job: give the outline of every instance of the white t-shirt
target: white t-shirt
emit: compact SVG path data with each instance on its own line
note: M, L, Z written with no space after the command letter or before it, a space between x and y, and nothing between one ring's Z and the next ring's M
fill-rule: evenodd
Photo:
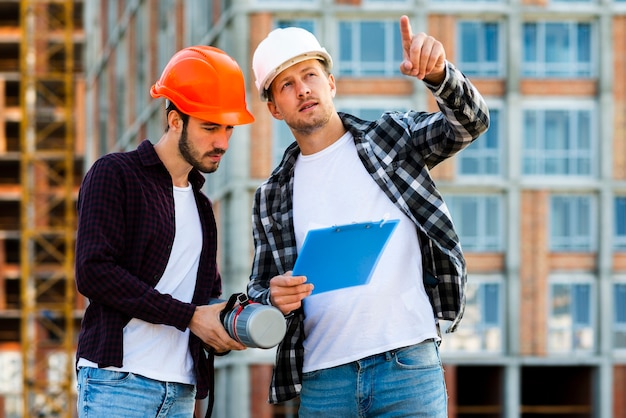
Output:
M174 327L160 324L152 324L133 317L123 330L123 368L110 367L106 369L130 372L161 381L195 384L196 382L192 358L188 350L189 328L183 332ZM154 288L162 293L167 294L183 302L191 302L194 293L202 244L202 231L195 199L191 185L185 188L174 187L176 233L170 257L163 276ZM96 363L80 358L78 366L98 367Z
M393 204L371 177L360 160L351 134L346 133L340 140L316 154L297 157L294 178L294 224L297 247L301 248L307 231L311 229L355 222L378 221L386 217L400 220L383 253L369 283L363 286L352 287L310 296L304 300L305 319L304 372L333 367L386 351L418 343L430 338L438 338L433 311L423 285L421 254L415 224Z

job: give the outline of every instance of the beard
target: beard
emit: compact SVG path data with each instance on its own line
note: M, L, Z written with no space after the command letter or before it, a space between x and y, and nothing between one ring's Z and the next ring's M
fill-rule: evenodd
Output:
M327 125L333 113L329 108L323 107L323 111L320 115L316 115L310 118L305 119L291 118L289 120L285 119L285 123L291 128L291 130L299 133L303 135L309 135L317 130L322 128Z
M184 160L188 162L194 169L206 174L215 172L219 166L219 163L213 162L206 164L202 163L201 158L203 157L197 149L196 150L189 141L186 123L183 128L179 142L179 151ZM210 152L205 155L223 155L226 151L223 149L215 148Z

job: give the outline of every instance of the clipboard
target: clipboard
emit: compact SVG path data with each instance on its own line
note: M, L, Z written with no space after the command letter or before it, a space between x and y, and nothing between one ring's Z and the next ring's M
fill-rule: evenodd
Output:
M400 221L395 219L370 222L355 223L317 229L313 229L308 231L295 263L293 270L293 276L302 275L307 277L307 281L314 285L313 295L343 288L368 284L375 267L388 241Z

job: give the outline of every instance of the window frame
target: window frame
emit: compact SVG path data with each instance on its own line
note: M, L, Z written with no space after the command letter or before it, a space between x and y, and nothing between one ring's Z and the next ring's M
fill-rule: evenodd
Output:
M477 304L472 303L472 297L468 298L462 326L455 332L446 336L445 344L442 344L442 354L458 355L460 354L479 357L486 357L505 353L506 329L505 325L507 312L505 308L505 275L497 274L492 275L486 274L472 274L472 280L468 282L467 294L476 294ZM496 326L485 323L486 285L497 285L497 312L498 318ZM472 316L473 312L480 316L479 320L474 322ZM467 350L467 346L472 344L476 346ZM489 348L490 341L494 344L494 348ZM473 311L472 308L481 305L478 309ZM489 340L495 337L497 340ZM493 336L488 335L494 332ZM476 289L472 290L473 285Z
M461 180L502 178L505 176L504 169L506 162L506 141L503 140L506 132L505 122L506 116L502 101L488 101L488 105L490 112L490 124L489 129L471 144L454 157L456 159L455 166L456 176ZM464 164L469 164L473 162L478 169L476 173L462 172ZM496 167L493 173L487 172L486 168L490 166L488 159L491 159ZM496 143L496 148L487 148L488 142L492 140Z
M524 177L548 177L565 182L578 182L582 179L592 179L597 177L599 169L597 160L600 144L597 115L597 105L593 99L572 101L568 100L528 100L523 104L521 117L522 129L521 145L522 151L521 172ZM560 136L561 142L571 146L568 148L563 147L557 148L549 142L555 137L546 135L549 126L548 112L565 112L567 116L567 131ZM580 116L583 112L587 115L589 134L587 138L583 137L579 131L581 121ZM534 116L535 120L534 132L530 132L527 120L529 116ZM588 172L575 171L576 165L588 167ZM558 166L566 168L563 170L550 170L550 163L553 167ZM587 149L579 146L585 142L589 145ZM558 160L554 158L555 153L561 156ZM533 167L532 171L528 170L529 165ZM579 145L576 149L570 145ZM533 149L529 146L534 144Z
M626 314L623 322L618 320L617 316L618 308L616 301L619 300L617 290L616 288L619 286L623 286L626 288L626 275L617 275L614 279L612 286L613 286L613 292L614 298L613 302L612 335L612 347L613 351L617 353L621 356L626 356L626 342L623 347L617 347L615 342L616 340L616 333L623 333L626 341ZM623 301L624 306L622 307L626 312L626 300ZM626 293L626 289L624 290Z
M613 242L613 250L617 252L626 252L626 194L618 194L613 197L613 211L614 219ZM622 234L618 231L618 227L623 225L624 230ZM620 213L622 213L623 219L621 222L617 221ZM620 201L623 207L618 207Z
M456 61L464 74L471 78L504 78L505 68L504 56L505 58L503 36L505 35L501 20L462 19L459 19L456 24L457 42L457 51L465 51L468 47L464 44L465 38L461 27L465 24L475 24L480 25L480 39L481 43L479 52L477 50L477 55L484 56L489 48L485 43L486 36L485 32L487 24L493 24L497 25L496 32L496 61L492 63L484 60L480 60L475 63L464 61L461 53L458 54ZM484 67L490 68L490 72L484 73ZM472 69L476 66L476 70Z
M525 21L522 26L522 48L521 75L525 78L546 78L550 79L559 78L594 79L597 75L597 41L596 26L594 22L582 20L566 20L562 21L552 20ZM561 49L571 56L568 61L553 62L546 62L545 58L548 54L549 25L561 25L568 24L568 32L567 41L570 46ZM571 45L578 45L580 41L578 32L581 25L588 25L589 33L588 47L589 61L585 62L577 57L583 55L578 48L572 48ZM535 25L537 29L535 33L536 44L531 45L535 52L535 60L526 59L529 52L529 46L527 39L532 34L526 31L530 25ZM572 54L577 55L572 58Z
M486 253L502 252L504 250L505 240L504 236L506 227L504 205L505 207L504 196L499 194L485 193L474 193L470 194L460 193L447 193L444 198L452 217L455 221L456 231L458 235L465 252ZM478 212L472 224L477 226L476 236L463 235L463 211L455 205L472 198L475 202L465 202L469 204L474 203ZM491 226L486 223L495 218L495 233L491 235L487 233ZM495 206L495 213L489 213L489 206Z
M336 77L357 78L392 78L401 77L400 67L402 60L402 48L400 38L399 20L385 17L384 19L338 19L337 24L338 44L337 42L338 51L334 65ZM381 51L384 55L383 59L375 61L366 61L362 58L363 52L361 39L364 24L383 24L384 35L382 48L367 48ZM343 39L344 25L348 25L351 38L348 52L344 47L347 41ZM397 58L393 54L397 52ZM347 54L352 58L346 58Z
M597 206L598 204L596 196L591 194L580 194L554 193L549 198L549 211L548 220L549 229L548 233L549 241L549 251L554 252L592 252L597 250ZM584 235L578 233L574 233L557 237L554 236L554 229L556 225L554 206L556 198L565 199L583 199L587 200L589 210L588 217L588 233ZM562 214L565 218L565 222L569 224L567 227L574 225L575 229L581 229L580 227L576 227L576 223L580 224L580 220L573 219L573 217L578 214L571 211L579 211L579 208L575 208L567 207L568 213ZM574 202L570 201L566 203L571 206Z
M552 355L561 355L565 353L592 353L596 350L597 344L597 331L594 325L597 320L597 286L595 277L591 274L575 273L551 274L548 279L547 300L547 304L546 351ZM569 315L572 319L569 330L564 326L556 328L552 325L555 320L554 315L554 287L558 285L561 286L568 286L570 298ZM582 326L573 319L581 314L573 311L575 303L573 301L573 294L574 286L588 286L588 313L589 317L586 325ZM569 349L560 350L551 346L552 336L557 340L559 331L570 334ZM589 348L580 348L576 347L576 335L582 331L585 331L591 334Z

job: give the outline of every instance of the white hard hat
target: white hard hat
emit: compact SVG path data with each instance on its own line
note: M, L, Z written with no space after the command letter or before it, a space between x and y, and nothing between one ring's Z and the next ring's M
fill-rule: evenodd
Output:
M304 29L296 27L274 29L257 47L253 56L252 64L255 77L255 83L260 95L261 100L268 101L267 91L272 82L279 73L291 66L309 59L318 59L324 63L328 72L332 67L332 60L326 49L321 46L313 34Z

